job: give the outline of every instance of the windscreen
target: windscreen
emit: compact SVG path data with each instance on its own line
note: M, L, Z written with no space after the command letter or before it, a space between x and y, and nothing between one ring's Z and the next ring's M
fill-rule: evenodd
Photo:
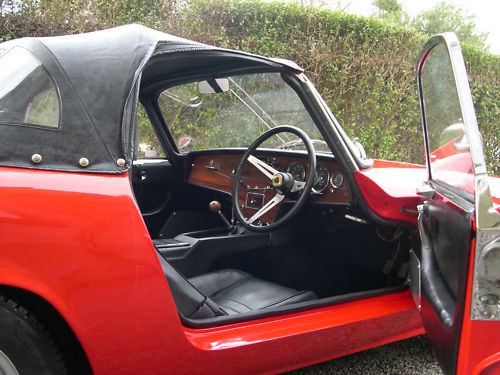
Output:
M212 78L171 87L163 91L159 97L158 103L171 134L180 152L220 148L247 147L265 131L280 125L291 125L303 129L312 140L317 151L329 152L328 148L307 110L297 94L283 79L280 73L270 72L266 73L249 74L218 78ZM304 144L292 134L282 133L265 142L261 147L270 148L304 150Z

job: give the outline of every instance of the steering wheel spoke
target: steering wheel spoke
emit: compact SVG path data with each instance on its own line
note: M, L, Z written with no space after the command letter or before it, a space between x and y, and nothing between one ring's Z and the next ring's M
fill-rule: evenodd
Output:
M293 188L292 186L291 192L296 192L304 189L304 188L306 184L304 181L300 181L296 180L294 182Z
M277 194L267 203L258 211L248 220L248 223L251 224L260 217L268 212L282 201L285 195Z
M314 148L310 139L304 131L295 127L286 125L272 128L257 138L244 153L236 170L233 182L232 197L232 202L236 218L242 225L250 230L257 232L268 232L281 225L291 219L303 206L308 197L314 183L316 164L316 157ZM309 168L305 181L296 181L290 173L281 172L266 163L258 158L252 155L262 143L274 135L285 132L294 134L302 140L307 150L307 157ZM256 168L271 181L269 188L254 188L257 190L275 190L276 195L260 208L248 219L248 209L240 205L240 190L242 183L242 178L246 169L249 164ZM292 192L297 192L297 200L291 203L290 207L280 218L275 220L267 225L261 225L253 224L260 218L269 213L279 205L284 199L286 194ZM248 200L248 197L241 197L242 202ZM246 188L246 194L250 194L249 190L254 190ZM242 210L246 211L244 216Z
M275 174L280 173L276 169L270 166L266 163L257 158L252 155L249 155L247 161L254 166L271 180Z

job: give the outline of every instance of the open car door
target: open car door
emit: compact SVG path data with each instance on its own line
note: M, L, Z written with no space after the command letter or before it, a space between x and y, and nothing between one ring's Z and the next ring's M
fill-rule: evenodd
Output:
M428 181L419 191L426 201L419 208L418 222L421 241L421 252L412 253L410 283L413 295L421 314L427 335L436 351L439 362L445 374L500 374L500 213L492 200L482 145L460 45L454 33L445 33L433 37L426 45L419 61L417 72L428 170Z

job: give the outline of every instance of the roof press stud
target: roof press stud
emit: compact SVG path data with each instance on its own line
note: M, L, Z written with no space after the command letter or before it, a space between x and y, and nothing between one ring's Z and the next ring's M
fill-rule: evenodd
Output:
M31 161L36 164L37 164L41 163L42 159L42 156L41 155L36 153L31 156Z
M125 159L121 158L118 158L116 162L119 167L124 167L126 163Z
M89 164L89 160L87 158L83 157L79 159L79 165L82 167L87 167Z

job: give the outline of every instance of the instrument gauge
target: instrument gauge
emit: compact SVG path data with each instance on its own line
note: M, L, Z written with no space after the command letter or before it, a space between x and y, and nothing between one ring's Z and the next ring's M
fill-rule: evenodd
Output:
M320 193L327 187L329 179L329 172L328 168L324 165L322 164L318 164L316 168L315 175L315 181L312 190L317 193Z
M333 188L337 189L343 184L344 178L344 177L341 172L337 171L335 171L332 175L330 181Z
M287 167L287 172L291 174L295 180L300 181L305 181L305 174L306 174L304 166L301 163L297 162L293 162Z

